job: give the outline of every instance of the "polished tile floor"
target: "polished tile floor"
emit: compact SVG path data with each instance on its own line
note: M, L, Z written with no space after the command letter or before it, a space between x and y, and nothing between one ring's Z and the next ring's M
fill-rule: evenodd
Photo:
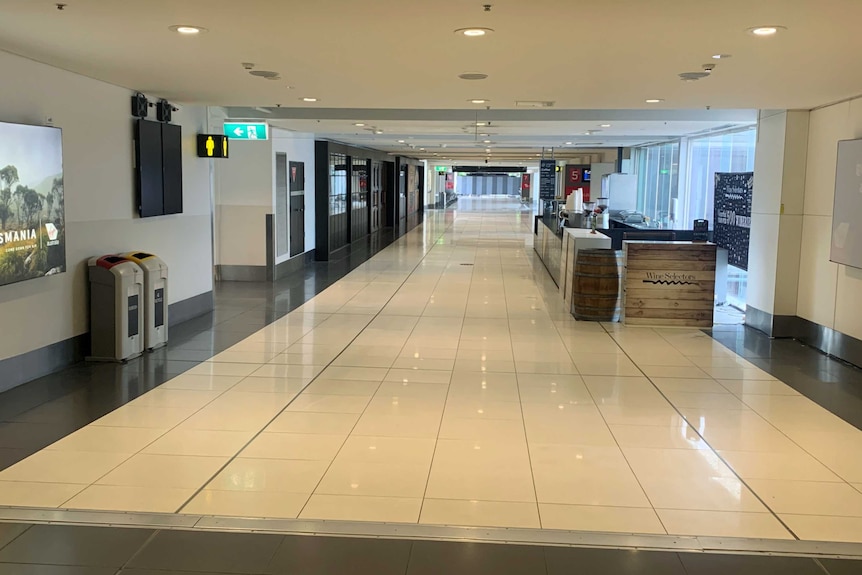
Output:
M532 251L532 216L504 199L461 200L457 211L431 212L426 221L311 300L203 362L0 473L0 505L248 517L316 519L751 538L862 542L862 432L700 330L635 328L573 321Z

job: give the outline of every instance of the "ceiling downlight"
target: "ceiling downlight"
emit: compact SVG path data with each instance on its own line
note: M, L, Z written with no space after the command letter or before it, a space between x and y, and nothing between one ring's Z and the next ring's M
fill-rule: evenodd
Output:
M494 30L490 28L480 27L468 27L466 28L459 28L454 31L455 34L464 36L470 38L474 38L481 37L485 36L494 32Z
M757 37L771 37L776 35L781 31L786 30L786 27L777 25L768 25L764 26L759 26L753 27L748 29L747 32Z
M170 30L186 36L192 36L207 32L208 30L202 27L190 25L176 25L168 27Z

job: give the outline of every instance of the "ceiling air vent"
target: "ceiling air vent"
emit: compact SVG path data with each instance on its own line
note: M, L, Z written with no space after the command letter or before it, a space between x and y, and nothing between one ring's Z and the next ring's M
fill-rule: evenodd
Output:
M536 108L549 108L554 106L556 102L550 101L538 101L525 100L521 101L516 101L515 103L517 107Z
M680 73L679 76L681 80L687 82L696 81L709 76L711 74L708 72L686 72L684 73Z
M254 70L249 72L249 74L257 77L261 77L267 79L279 79L279 74L278 72L262 70Z
M478 73L464 73L459 75L459 78L466 80L483 80L488 78L488 74Z

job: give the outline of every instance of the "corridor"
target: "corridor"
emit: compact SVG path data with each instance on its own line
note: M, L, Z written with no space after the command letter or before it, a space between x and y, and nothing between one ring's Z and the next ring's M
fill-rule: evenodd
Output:
M532 249L532 212L509 198L462 199L454 209L428 212L419 226L304 305L216 356L0 473L0 506L168 514L233 518L297 519L764 539L862 542L862 432L739 356L701 330L653 329L573 321Z

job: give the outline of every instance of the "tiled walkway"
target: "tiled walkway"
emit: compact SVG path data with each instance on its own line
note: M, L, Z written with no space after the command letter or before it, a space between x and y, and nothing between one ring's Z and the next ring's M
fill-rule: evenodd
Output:
M633 328L576 322L567 314L532 251L531 216L503 200L479 200L454 214L433 213L417 228L303 306L218 355L0 474L0 505L255 517L326 519L755 538L862 542L862 433L698 330Z

